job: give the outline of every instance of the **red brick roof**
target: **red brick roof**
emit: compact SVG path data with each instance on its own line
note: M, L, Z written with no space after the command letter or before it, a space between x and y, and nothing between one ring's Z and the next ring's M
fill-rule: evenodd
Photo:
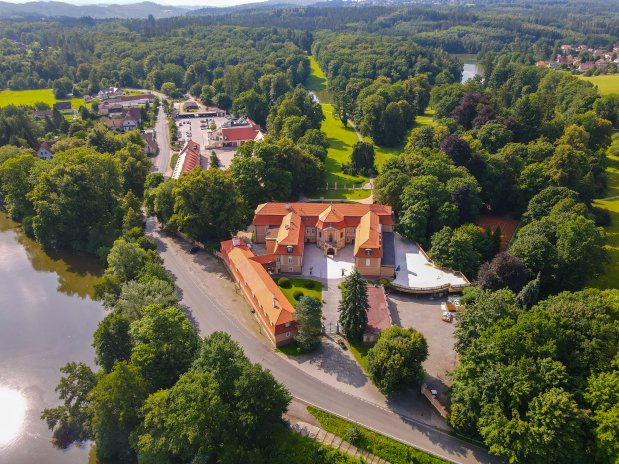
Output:
M250 126L245 126L243 127L238 127L222 128L221 130L224 141L250 141L255 139L260 130Z
M185 144L179 154L179 158L184 155L183 165L182 165L180 173L184 173L189 172L195 168L195 167L200 166L200 144L192 140L188 140Z
M383 287L368 286L368 301L369 305L368 316L368 320L366 332L373 333L378 333L392 326L392 321L388 308L385 293Z
M54 142L42 141L37 144L36 147L37 150L41 149L41 148L50 152L52 152L52 149Z

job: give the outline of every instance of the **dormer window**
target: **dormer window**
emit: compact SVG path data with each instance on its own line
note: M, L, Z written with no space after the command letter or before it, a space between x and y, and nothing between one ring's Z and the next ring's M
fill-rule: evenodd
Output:
M288 253L292 253L293 251L293 246L287 246L286 248Z
M372 252L372 249L368 249L370 248L366 249L365 250L365 255L367 256L371 256Z

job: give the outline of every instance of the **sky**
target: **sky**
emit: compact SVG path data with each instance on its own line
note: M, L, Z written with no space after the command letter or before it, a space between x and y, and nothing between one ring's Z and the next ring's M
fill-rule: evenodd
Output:
M147 0L163 5L185 6L200 7L223 7L251 3L255 3L261 0ZM69 3L79 5L106 4L123 4L138 3L144 0L57 0L65 3ZM12 3L25 3L34 0L3 0Z

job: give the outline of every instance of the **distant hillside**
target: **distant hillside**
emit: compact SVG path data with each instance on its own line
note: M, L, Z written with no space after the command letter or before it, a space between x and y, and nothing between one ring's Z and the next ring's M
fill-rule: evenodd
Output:
M189 10L185 8L166 5L161 5L151 2L117 5L74 5L67 3L51 1L47 2L30 2L22 4L9 3L0 1L0 19L14 18L35 19L54 17L66 17L77 18L87 16L97 19L120 18L144 18L151 14L156 18L179 16L184 15Z
M299 7L313 5L324 2L326 0L265 0L267 1L256 2L233 6L227 7L207 7L193 10L187 13L190 15L205 16L211 16L227 14L232 14L236 12L245 10L274 9L289 7ZM336 2L340 4L339 0Z

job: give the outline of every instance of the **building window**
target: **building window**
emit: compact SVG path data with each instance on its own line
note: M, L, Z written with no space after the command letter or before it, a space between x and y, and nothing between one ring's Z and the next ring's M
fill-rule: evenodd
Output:
M367 256L371 256L372 252L372 250L370 249L365 249L365 255Z
M288 267L288 272L293 272L293 267L291 266Z
M287 247L287 252L290 253L294 252L293 251L293 246L287 246L286 249Z
M322 238L322 233L320 230L318 233L318 237L321 238Z
M285 323L285 327L288 328L286 327L290 327L290 323Z
M291 333L290 332L286 332L286 336L288 339L291 335Z
M344 232L341 232L340 234L340 238L344 238Z
M293 258L294 257L290 256L288 258L288 264L293 264Z
M278 255L276 258L276 263L280 264L278 263L280 263L280 258Z
M371 266L370 265L371 260L368 258L367 260L366 258L365 265L367 267Z

